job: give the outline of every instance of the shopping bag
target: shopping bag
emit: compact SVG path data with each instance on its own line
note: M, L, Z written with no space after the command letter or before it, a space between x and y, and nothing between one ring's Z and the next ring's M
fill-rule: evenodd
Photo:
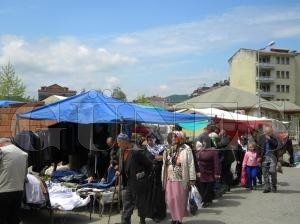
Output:
M286 164L290 164L290 154L289 156L288 152L285 152L283 155L283 162Z
M195 200L192 195L191 191L190 189L189 193L187 209L192 215L195 215L198 209L198 207Z
M235 162L234 160L231 164L231 169L230 167L231 172L233 175L233 180L236 180L238 176L237 175L236 169L237 163L236 159Z
M202 198L196 186L194 185L192 185L191 188L191 195L195 201L197 206L198 206L199 209L201 206Z

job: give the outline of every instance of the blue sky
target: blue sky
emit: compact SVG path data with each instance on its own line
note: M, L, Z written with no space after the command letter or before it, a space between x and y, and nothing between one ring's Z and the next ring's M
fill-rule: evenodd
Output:
M228 78L228 59L240 48L257 49L263 47L273 39L276 43L274 47L300 51L300 0L263 0L234 1L226 0L213 1L187 0L118 0L113 1L91 0L80 1L68 0L0 0L0 65L5 65L10 61L26 87L26 94L37 98L37 90L42 86L50 85L55 83L79 92L83 89L106 89L105 93L109 95L111 89L118 86L125 92L129 100L143 94L147 96L158 95L163 97L173 94L189 94L195 89L204 85L209 86L214 83Z

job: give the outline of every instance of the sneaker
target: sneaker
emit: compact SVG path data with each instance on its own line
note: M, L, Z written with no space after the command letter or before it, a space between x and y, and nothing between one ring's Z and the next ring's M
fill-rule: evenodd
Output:
M262 185L262 180L260 178L258 181L258 184Z

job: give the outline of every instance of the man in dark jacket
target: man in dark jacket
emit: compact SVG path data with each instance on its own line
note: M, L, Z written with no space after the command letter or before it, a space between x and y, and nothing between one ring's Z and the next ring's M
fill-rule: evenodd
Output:
M146 215L143 201L139 199L145 198L142 196L148 192L145 192L147 181L147 177L149 176L152 166L152 162L145 154L145 150L140 149L135 145L130 142L128 135L122 133L118 135L117 141L118 145L121 150L121 159L120 169L122 177L122 183L124 188L124 192L122 196L123 210L122 209L121 224L131 224L131 218L133 211L136 205L138 210L138 214L140 218L140 224L145 224L145 219Z
M257 150L258 158L258 162L262 162L262 171L264 179L264 183L265 185L263 193L267 193L271 191L276 193L277 189L277 170L276 170L278 159L279 142L277 138L273 133L273 131L272 127L265 127L264 132L264 134L259 137ZM270 182L270 178L268 177L271 177L271 184Z

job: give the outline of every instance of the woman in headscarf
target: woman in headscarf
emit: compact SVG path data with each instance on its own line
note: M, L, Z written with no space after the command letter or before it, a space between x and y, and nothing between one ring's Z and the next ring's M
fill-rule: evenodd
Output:
M149 205L149 218L152 218L154 221L159 222L166 217L166 213L165 194L164 190L162 187L161 174L162 170L163 158L163 153L165 148L164 145L158 144L156 144L157 138L152 134L150 134L146 136L146 148L149 153L150 156L153 163L151 178L151 183L149 183L149 187L151 187L150 194L147 199L147 200L150 204Z
M185 144L185 134L181 131L173 131L172 146L164 151L163 158L163 164L162 175L163 185L165 188L165 196L166 204L171 216L172 220L172 224L181 224L183 219L187 214L187 208L188 196L190 185L195 185L196 176L193 155L192 150L189 146Z
M197 180L196 185L200 194L202 198L202 203L203 201L202 207L208 207L212 202L214 195L214 183L217 178L220 178L220 165L219 161L218 152L213 146L213 142L209 136L205 136L199 141L197 141L196 146L195 159L197 175Z

